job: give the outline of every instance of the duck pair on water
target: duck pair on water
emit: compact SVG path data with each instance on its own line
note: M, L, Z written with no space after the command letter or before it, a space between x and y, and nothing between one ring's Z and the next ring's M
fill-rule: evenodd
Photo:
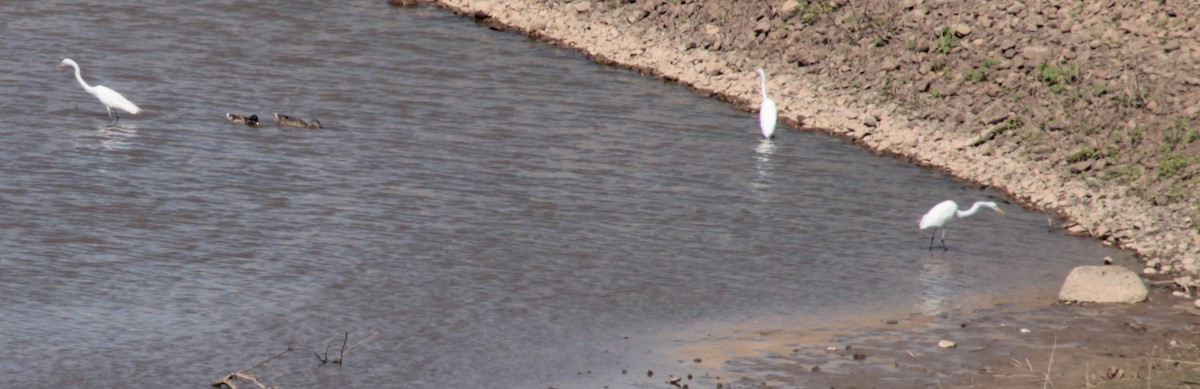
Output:
M323 128L319 121L315 119L311 121L307 121L278 113L274 113L276 120L276 124L282 126L318 129ZM257 128L261 126L257 115L244 116L231 113L227 113L227 117L231 122Z

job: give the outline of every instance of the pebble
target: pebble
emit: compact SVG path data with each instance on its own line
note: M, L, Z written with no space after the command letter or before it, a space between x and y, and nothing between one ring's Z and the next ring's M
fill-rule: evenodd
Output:
M1198 299L1194 301L1194 305L1198 308L1200 308L1200 299Z
M837 347L833 346L828 346L826 349L826 351L837 351L838 349ZM1200 300L1197 300L1197 306L1200 306Z
M956 347L956 343L952 341L943 339L938 341L938 347L945 349L954 348Z
M1030 329L1026 328L1022 328L1018 331L1021 333L1028 333L1033 332Z

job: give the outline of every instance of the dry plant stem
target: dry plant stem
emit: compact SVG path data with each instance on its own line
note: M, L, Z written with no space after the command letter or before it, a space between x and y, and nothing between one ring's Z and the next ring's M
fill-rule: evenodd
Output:
M1147 361L1147 375L1146 386L1148 389L1151 387L1152 371L1153 366L1152 363L1153 356L1156 350L1156 346L1152 348L1151 352L1148 356Z
M345 332L343 343L339 356L334 362L335 363L340 363L344 356L346 350L346 346L348 339L348 332Z
M379 334L379 332L377 331L372 334L356 343L343 351L342 355L339 359L334 362L337 363L341 363L344 357L345 353L347 353L351 350L358 346L363 344Z
M1054 342L1052 347L1052 351L1050 355L1048 364L1044 379L1043 389L1046 389L1051 384L1050 375L1051 369L1053 362L1054 354L1056 350L1057 342L1057 337L1054 337Z
M331 337L331 338L327 343L323 356L319 354L314 353L319 360L325 364L328 360L328 352L329 348L334 340L337 338L335 337Z
M238 389L234 381L239 380L250 382L262 389L267 389L268 387L260 382L256 377L248 373L248 371L257 368L282 355L293 350L293 347L289 345L285 350L267 358L252 366L231 373L212 383L212 387L227 387L231 389Z

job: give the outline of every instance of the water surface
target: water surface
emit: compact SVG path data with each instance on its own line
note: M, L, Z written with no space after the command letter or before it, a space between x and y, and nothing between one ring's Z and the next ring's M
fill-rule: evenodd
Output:
M436 8L396 9L381 1L266 3L206 0L163 5L137 1L0 3L0 97L0 294L0 350L0 375L17 387L197 387L292 346L296 350L253 372L279 387L541 387L577 382L619 383L620 369L670 362L653 350L673 333L697 324L811 318L884 309L929 312L964 295L1038 293L1056 285L1070 267L1117 253L1094 242L1045 232L1045 217L1008 205L1009 217L985 213L955 223L947 238L949 252L928 252L928 232L915 229L919 216L942 199L970 201L999 195L971 188L932 172L863 151L848 143L784 128L772 144L759 142L757 117L660 81L590 63L585 56L486 28ZM115 88L147 112L112 125L101 104L81 89L69 72L52 70L64 56L79 61L87 81ZM249 128L224 121L225 112L319 118L329 129ZM377 331L380 335L348 355L344 366L322 365L312 354L348 331L351 343Z

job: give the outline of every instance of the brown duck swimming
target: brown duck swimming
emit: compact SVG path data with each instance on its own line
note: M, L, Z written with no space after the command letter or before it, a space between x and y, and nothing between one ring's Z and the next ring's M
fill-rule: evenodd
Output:
M294 118L289 116L278 113L274 113L276 119L277 125L302 128L309 128L318 129L323 128L319 121L317 120L306 121L298 118Z

